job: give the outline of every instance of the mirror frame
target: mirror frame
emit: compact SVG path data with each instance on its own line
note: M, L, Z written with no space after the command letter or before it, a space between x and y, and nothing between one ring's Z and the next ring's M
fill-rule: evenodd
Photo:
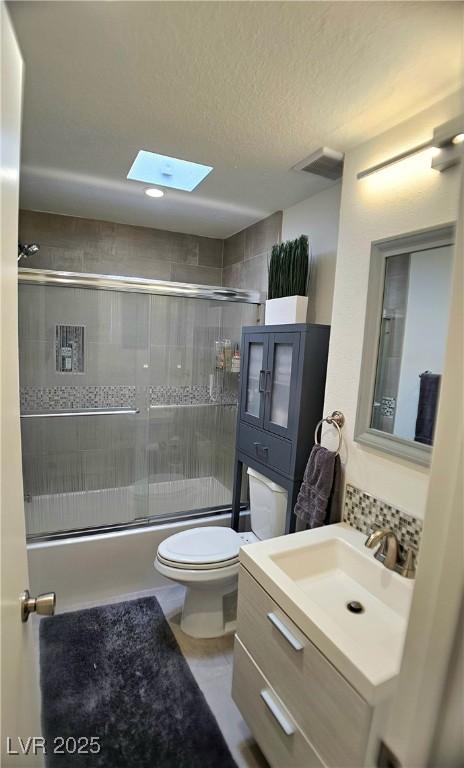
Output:
M441 247L455 244L455 222L442 225L372 242L369 273L363 347L354 438L356 442L374 449L426 466L430 464L433 446L429 446L396 436L371 427L372 406L377 370L380 328L382 312L385 274L385 260L390 256Z

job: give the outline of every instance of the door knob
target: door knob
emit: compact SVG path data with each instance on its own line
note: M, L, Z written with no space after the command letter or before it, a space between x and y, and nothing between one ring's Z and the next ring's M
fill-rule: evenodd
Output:
M25 623L28 619L30 614L34 612L40 615L55 615L56 595L54 592L47 593L40 595L36 598L31 598L28 590L26 590L20 594L20 603L21 621Z

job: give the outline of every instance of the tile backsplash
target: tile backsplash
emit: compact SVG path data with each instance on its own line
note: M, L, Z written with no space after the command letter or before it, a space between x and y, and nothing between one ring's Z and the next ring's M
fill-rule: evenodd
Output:
M379 528L391 528L395 533L403 550L411 548L418 554L423 524L421 520L406 514L402 511L348 483L346 487L343 520L348 524L367 535L373 530Z

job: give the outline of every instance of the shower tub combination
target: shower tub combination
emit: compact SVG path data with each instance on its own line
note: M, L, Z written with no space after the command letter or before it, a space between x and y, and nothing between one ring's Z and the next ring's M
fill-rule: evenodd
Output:
M73 581L79 580L93 558L86 558L85 543L106 539L106 559L111 559L111 542L115 542L120 574L137 569L133 562L123 565L123 537L146 534L155 542L184 526L228 522L231 499L239 373L230 356L240 341L241 327L257 323L261 294L254 292L141 279L27 269L19 269L19 330L21 419L25 512L33 589L54 588L60 591L54 580L62 581L58 564L69 555L68 567L78 551ZM155 577L148 584L145 563L140 576L125 584L123 575L104 587L107 594L152 587ZM106 580L101 572L94 573L97 588ZM75 584L73 599L79 595L79 587Z

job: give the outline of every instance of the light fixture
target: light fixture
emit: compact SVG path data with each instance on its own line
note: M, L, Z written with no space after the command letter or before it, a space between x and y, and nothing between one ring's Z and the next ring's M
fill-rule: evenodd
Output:
M389 166L421 152L427 149L432 149L432 141L430 140L413 147L389 158L358 173L356 178L359 180L379 171ZM433 147L434 150L439 148Z
M145 189L145 194L150 197L155 198L160 198L164 196L164 192L160 189L156 188L149 188Z
M439 156L432 159L432 168L436 170L443 171L461 162L463 155L464 129L464 115L461 114L451 120L435 128L433 134L433 143L442 150Z
M429 150L432 169L442 171L460 162L462 157L462 145L464 141L464 116L460 115L434 129L432 138L428 141L414 146L407 150L359 172L356 176L358 180L412 156Z
M128 179L186 191L193 191L214 168L181 159L162 155L141 149L134 160L127 176Z

